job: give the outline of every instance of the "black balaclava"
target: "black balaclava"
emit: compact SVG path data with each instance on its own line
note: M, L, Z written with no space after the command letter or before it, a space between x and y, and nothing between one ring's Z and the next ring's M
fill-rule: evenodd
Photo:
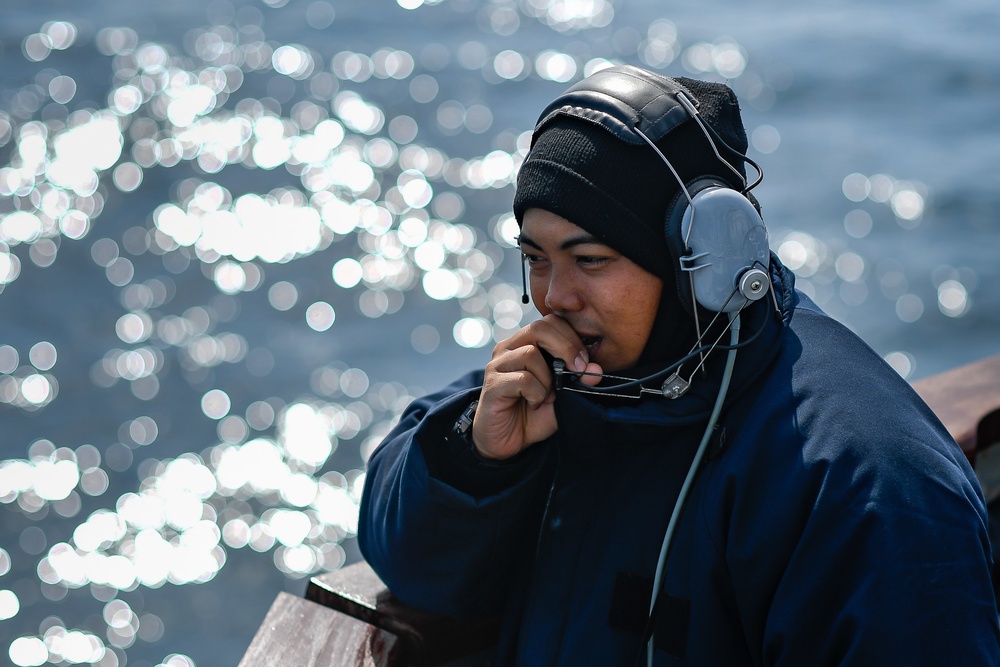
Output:
M665 218L670 204L683 195L677 181L661 158L647 145L626 144L601 127L573 117L559 115L535 132L531 148L519 172L513 208L519 226L528 208L545 209L577 225L664 281L661 301L653 329L638 365L672 362L687 352L695 340L694 323L681 303L671 259L664 233ZM747 140L735 94L724 85L678 77L677 81L698 99L700 115L733 151L719 145L719 152L745 177L743 160L732 152L746 154ZM719 161L697 123L688 119L656 143L686 183L703 176L714 176L742 190L732 171Z

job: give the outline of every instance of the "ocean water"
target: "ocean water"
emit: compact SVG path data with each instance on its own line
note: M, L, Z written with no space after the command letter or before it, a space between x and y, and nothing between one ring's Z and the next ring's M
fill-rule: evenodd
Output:
M303 592L307 576L357 560L354 532L366 457L409 400L486 361L493 343L532 318L521 303L517 257L511 246L511 183L537 112L567 85L608 62L641 64L668 74L727 80L741 98L753 156L766 173L758 190L773 249L797 272L800 287L860 335L904 376L913 380L996 353L1000 345L1000 172L995 149L1000 123L1000 8L986 0L788 3L625 0L221 0L156 3L5 0L0 11L0 664L200 667L236 664L278 591Z

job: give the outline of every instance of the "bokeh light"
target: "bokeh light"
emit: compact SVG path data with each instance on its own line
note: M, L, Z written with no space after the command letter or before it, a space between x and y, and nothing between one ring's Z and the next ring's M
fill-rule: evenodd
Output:
M191 13L172 7L170 21L130 21L133 12L76 20L50 17L51 7L10 26L0 107L0 294L11 299L0 337L0 408L8 447L0 464L0 510L9 552L0 548L0 621L19 624L0 645L13 665L72 664L195 667L176 637L178 622L153 591L183 585L192 615L227 565L253 563L292 580L339 568L355 556L358 505L367 459L409 402L460 366L472 365L536 314L520 301L515 222L508 205L538 108L558 89L621 61L730 83L741 97L754 158L802 151L800 121L787 111L808 100L808 85L785 97L793 72L748 41L695 29L681 8L649 10L607 0L531 0L481 3L397 0L378 24L406 28L373 35L344 3L220 0ZM768 181L765 205L773 248L796 274L800 288L836 316L906 334L959 319L972 330L992 308L983 267L926 259L917 240L939 232L944 216L991 208L944 182L920 183L921 162L880 161L873 145L870 153L824 162L829 183ZM912 338L891 345L885 358L903 377L912 378L927 354ZM819 190L835 201L804 206L795 197ZM412 387L395 382L420 368ZM99 10L64 7L64 17Z

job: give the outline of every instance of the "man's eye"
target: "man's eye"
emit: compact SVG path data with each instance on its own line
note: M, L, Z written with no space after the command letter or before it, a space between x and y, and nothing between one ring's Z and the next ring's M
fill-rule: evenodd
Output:
M537 264L544 260L538 255L534 255L526 253L522 253L523 259L527 262L529 266Z
M609 261L609 258L605 257L597 256L577 256L577 262L582 265L589 266L597 266L605 263Z

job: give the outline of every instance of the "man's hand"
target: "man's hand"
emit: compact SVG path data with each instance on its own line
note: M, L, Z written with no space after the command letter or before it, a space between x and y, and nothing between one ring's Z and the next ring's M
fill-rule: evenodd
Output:
M542 351L566 361L567 371L601 373L601 366L589 362L586 349L579 337L564 319L550 314L524 327L494 347L492 359L486 366L484 383L473 425L473 441L479 453L486 458L503 459L513 456L529 446L553 435L558 430L552 402L556 399L554 378ZM580 381L594 386L599 381L598 377L583 375Z

